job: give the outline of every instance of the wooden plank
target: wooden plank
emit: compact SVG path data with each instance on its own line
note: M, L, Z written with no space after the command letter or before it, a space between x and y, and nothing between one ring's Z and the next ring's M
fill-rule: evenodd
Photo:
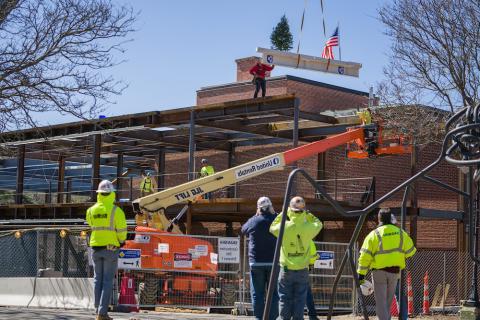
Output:
M442 298L440 303L440 307L443 308L445 304L445 302L447 299L449 291L450 285L451 284L446 284L444 288Z
M431 307L435 307L439 306L440 297L442 285L440 284L438 284L435 290L434 296L431 305Z
M359 77L359 71L362 66L360 63L350 62L345 61L324 59L324 58L275 50L258 47L256 51L262 54L262 61L268 63L286 67L290 67L323 72L340 75Z

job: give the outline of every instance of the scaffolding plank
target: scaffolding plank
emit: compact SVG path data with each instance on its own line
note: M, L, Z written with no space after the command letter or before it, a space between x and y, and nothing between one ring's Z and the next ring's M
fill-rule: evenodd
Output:
M286 67L290 67L323 72L340 75L356 77L359 77L359 71L362 66L360 63L337 60L330 60L319 57L275 50L258 47L256 51L262 54L262 60L267 63Z

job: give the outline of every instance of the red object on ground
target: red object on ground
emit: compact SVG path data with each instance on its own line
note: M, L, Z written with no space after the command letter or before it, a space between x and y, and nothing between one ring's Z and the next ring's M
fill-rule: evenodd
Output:
M414 307L413 296L412 281L410 272L408 272L407 275L407 288L408 306L408 314L409 316L413 316L414 314Z
M428 271L426 271L424 278L424 285L423 304L423 314L426 315L430 314L429 295L429 280Z
M128 307L130 311L131 312L139 312L139 309L136 301L135 294L135 287L134 278L127 273L125 273L121 280L120 291L119 302L118 300L119 305L132 305Z
M399 316L398 308L398 304L395 297L392 300L392 302L390 310L391 316L395 317Z

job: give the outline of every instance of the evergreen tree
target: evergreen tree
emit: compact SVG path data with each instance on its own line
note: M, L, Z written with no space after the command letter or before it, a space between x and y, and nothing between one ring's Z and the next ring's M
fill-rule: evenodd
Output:
M292 49L293 39L287 19L285 15L283 15L280 20L280 21L275 28L274 27L270 37L272 46L270 48L283 51L288 51Z

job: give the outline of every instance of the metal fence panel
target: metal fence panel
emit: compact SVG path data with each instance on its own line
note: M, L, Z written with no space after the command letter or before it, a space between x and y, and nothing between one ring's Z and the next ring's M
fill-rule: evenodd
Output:
M328 310L329 302L331 295L331 290L335 276L343 256L349 244L345 243L314 242L318 251L324 252L328 256L330 252L333 259L325 258L323 267L318 264L310 270L310 283L315 303L317 310ZM334 310L343 312L352 311L353 301L354 303L353 292L354 286L352 272L348 270L343 274L338 285L335 302ZM240 289L240 303L243 304L242 309L251 309L250 280L250 267L248 261L248 238L245 238L243 249L243 279ZM328 264L331 260L331 265Z
M412 285L413 303L413 309L408 310L410 316L416 316L424 313L423 307L424 287L425 276L428 274L428 297L430 308L430 313L440 313L445 314L458 312L460 306L461 300L466 300L470 293L472 282L473 264L467 252L463 252L452 250L426 250L420 249L412 258L408 259L405 271L404 291L406 296L408 295L407 277L410 276ZM373 295L365 298L367 306L367 310L370 315L375 315L375 301ZM366 278L371 281L370 272ZM359 304L357 304L357 311L361 311ZM404 303L407 304L407 298Z
M135 290L140 307L170 306L193 307L233 307L236 300L239 283L240 267L240 238L182 235L163 232L156 233L137 232L130 235L131 240L124 246L123 250L141 250L140 267L126 265L119 269L119 282L127 274L134 279L136 286Z

